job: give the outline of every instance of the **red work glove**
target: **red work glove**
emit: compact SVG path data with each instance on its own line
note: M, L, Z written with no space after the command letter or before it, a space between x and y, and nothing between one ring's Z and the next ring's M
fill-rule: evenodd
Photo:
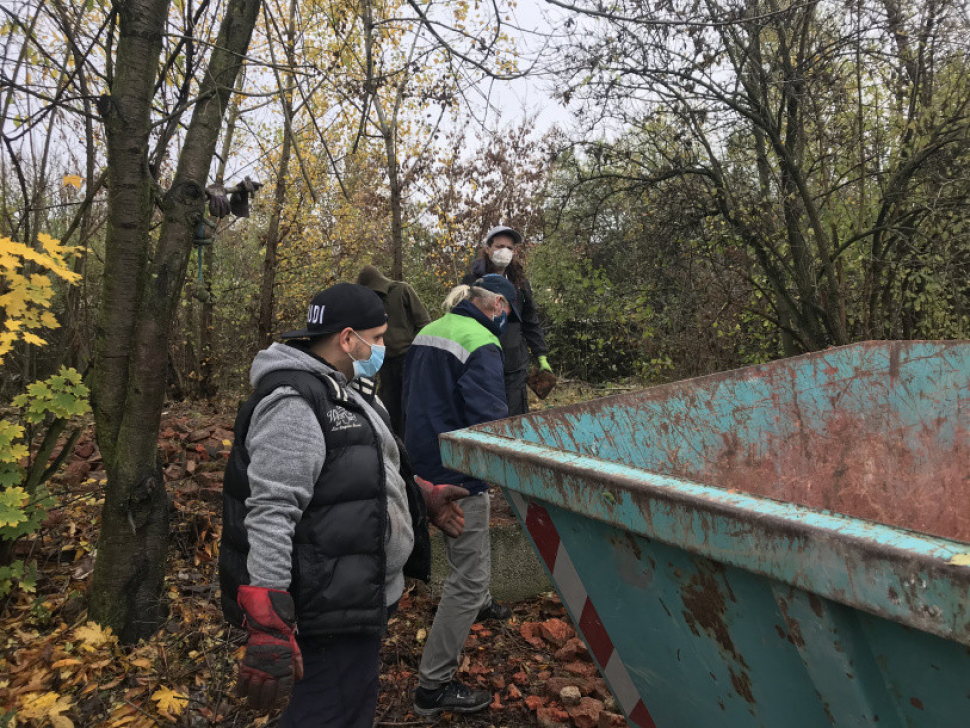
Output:
M275 704L288 696L295 681L303 678L303 665L302 656L295 640L295 607L289 592L247 585L239 587L237 601L245 614L244 625L250 634L243 659L239 666L237 695L246 698L253 709L260 712L270 711Z
M448 484L435 485L428 481L415 475L414 479L420 488L427 506L429 520L447 535L453 537L461 536L464 526L464 518L462 510L456 501L469 496L469 491L459 486Z

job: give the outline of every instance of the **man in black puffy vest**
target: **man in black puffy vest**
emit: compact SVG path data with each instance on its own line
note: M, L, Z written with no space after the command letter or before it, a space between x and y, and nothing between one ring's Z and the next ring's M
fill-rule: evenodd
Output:
M381 366L386 316L380 297L365 287L344 283L320 292L310 304L306 328L283 335L289 344L274 344L256 356L250 372L255 392L239 411L224 487L224 522L219 564L223 611L230 622L249 631L249 640L239 670L238 692L257 710L267 711L293 693L279 725L284 728L318 726L360 728L372 726L378 697L379 647L388 617L403 592L405 574L427 580L431 566L427 519L451 535L460 534L464 518L455 501L468 495L468 490L452 485L436 486L412 477L404 448L391 432L386 410L374 394L370 379Z

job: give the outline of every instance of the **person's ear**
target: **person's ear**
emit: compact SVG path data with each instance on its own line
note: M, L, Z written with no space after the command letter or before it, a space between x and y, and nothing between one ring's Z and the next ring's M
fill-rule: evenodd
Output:
M354 336L353 335L353 328L348 327L342 330L338 336L338 342L343 351L349 354L352 350Z

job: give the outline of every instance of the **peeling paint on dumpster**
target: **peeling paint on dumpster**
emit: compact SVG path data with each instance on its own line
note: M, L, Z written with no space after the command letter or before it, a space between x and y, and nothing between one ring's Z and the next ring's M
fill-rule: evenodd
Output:
M970 544L929 534L961 535L959 518L940 526L956 507L968 477L970 342L871 342L557 410L542 412L445 435L441 446L446 465L503 486L572 616L631 723L661 728L877 726L966 727L970 704ZM876 493L897 500L911 491L915 498L888 512Z

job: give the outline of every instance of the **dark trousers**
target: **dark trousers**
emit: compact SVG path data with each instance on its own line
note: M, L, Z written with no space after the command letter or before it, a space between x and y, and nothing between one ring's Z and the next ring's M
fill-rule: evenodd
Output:
M505 382L507 402L510 416L525 414L529 412L527 386L528 368L505 373Z
M380 652L381 639L379 635L352 634L321 638L297 638L304 660L304 678L295 684L289 704L280 720L280 728L373 728L379 692Z
M403 408L403 385L406 355L386 359L380 370L379 377L379 389L378 394L389 414L393 431L403 440L405 427Z

